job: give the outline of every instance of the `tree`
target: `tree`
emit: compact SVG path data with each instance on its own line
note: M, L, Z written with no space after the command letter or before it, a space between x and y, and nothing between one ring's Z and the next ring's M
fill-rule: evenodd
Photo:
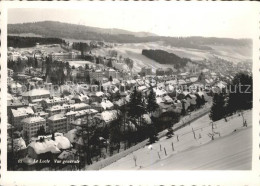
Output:
M86 82L89 83L90 83L90 77L87 73L86 78Z
M150 91L147 102L148 102L147 105L147 110L150 114L155 111L156 111L157 108L159 108L159 106L156 101L156 97L155 92L154 92L152 87L151 86Z
M40 127L37 131L37 136L46 135L45 129L44 126L40 126Z
M85 64L85 70L89 69L89 65L87 64Z
M135 86L134 90L130 96L129 111L129 116L136 119L139 119L139 123L141 123L141 117L145 112L145 111L142 95L141 93L137 91L136 87Z
M125 62L131 71L132 71L134 63L134 61L133 60L129 58L125 58Z
M213 97L213 104L210 111L210 115L209 115L211 120L214 121L215 121L219 120L225 116L225 97L223 93L215 93Z
M117 57L118 54L116 50L109 50L109 55L112 57Z
M114 81L113 80L112 76L110 76L109 79L110 82Z
M253 94L252 76L250 76L244 73L237 73L229 86L229 94L227 108L228 113L231 114L234 112L252 108L252 101L253 97L252 92Z
M157 140L158 142L158 132L157 134L156 129L154 125L150 125L148 129L149 134L148 132L149 140L149 144L152 144L156 142Z

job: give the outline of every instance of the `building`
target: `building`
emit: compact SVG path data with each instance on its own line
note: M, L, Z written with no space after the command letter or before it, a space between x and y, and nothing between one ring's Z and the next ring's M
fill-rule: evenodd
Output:
M43 102L41 102L43 106L43 107L48 108L49 108L56 105L65 104L69 103L69 98L65 97L64 98L58 97L54 97L52 98L48 98L41 101Z
M12 77L14 72L13 71L13 70L8 68L8 77Z
M76 104L72 104L70 105L73 111L81 111L79 110L89 109L90 107L91 106L85 103L74 103Z
M66 104L62 104L64 105L55 105L51 107L46 109L46 111L49 115L50 116L54 115L59 114L62 112L64 113L68 112L75 109L73 108L75 107L71 107L73 106Z
M141 74L145 75L143 76L152 75L152 68L150 67L143 67L141 70Z
M23 99L27 100L31 103L41 102L43 98L44 99L49 98L50 96L50 91L45 89L34 89L32 90L31 90L22 94Z
M43 118L39 116L31 116L33 117L29 117L22 120L21 122L23 126L23 132L24 140L25 138L28 142L32 137L36 136L37 132L40 128L42 125L46 131L46 120Z
M7 84L9 85L13 83L13 78L8 76L7 79Z
M48 118L47 123L48 121L49 131L51 132L55 132L66 133L69 129L69 127L67 123L67 117L63 114L58 114L54 115Z
M12 94L21 94L22 90L22 85L18 83L12 83L11 85L10 83L9 89Z
M111 69L108 69L105 73L106 77L108 78L112 77L113 79L118 77L116 77L117 74L115 70L110 68Z
M81 56L77 53L73 52L60 52L58 53L53 53L49 54L49 56L52 61L57 60L71 60L76 59Z
M22 108L12 109L11 110L11 114L12 112L11 119L11 124L16 128L19 130L21 130L23 126L21 125L21 121L26 118L30 116L33 116L34 114L34 112L31 107L20 107Z
M101 70L94 70L96 71L91 71L89 72L90 82L95 83L97 81L103 83L103 71Z

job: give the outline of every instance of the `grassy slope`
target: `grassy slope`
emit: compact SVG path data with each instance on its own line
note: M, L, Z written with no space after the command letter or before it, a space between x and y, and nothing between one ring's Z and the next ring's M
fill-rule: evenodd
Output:
M161 49L175 54L181 57L185 57L194 60L201 60L205 59L214 60L215 56L228 60L236 62L248 60L252 59L252 55L250 49L246 47L226 46L209 46L213 48L213 51L200 50L185 48L179 48L168 46L166 46L159 42L154 43L149 43L127 44L123 44L118 46L112 49L118 51L118 53L124 57L129 57L135 61L134 68L133 70L138 72L144 65L150 66L154 69L161 67L172 67L172 65L163 65L156 62L146 57L141 54L142 49ZM95 53L98 55L107 55L110 49L106 49L102 48L104 49L98 49L92 51Z

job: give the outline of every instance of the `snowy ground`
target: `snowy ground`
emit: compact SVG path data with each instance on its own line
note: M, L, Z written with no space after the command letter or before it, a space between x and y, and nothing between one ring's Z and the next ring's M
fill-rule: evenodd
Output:
M244 116L248 124L248 128L242 127L242 117L237 115L237 114L229 118L227 122L221 120L215 123L213 131L217 134L214 135L215 140L211 141L212 126L208 114L195 121L189 125L175 132L175 136L169 139L165 137L161 138L160 141L152 145L152 148L147 146L138 150L131 154L104 168L104 170L137 170L141 169L152 170L156 170L160 169L167 170L179 170L183 169L188 170L197 169L201 170L214 169L224 170L251 169L252 147L252 111L246 111ZM137 166L135 166L134 155L136 158L136 162ZM220 136L216 133L220 133Z

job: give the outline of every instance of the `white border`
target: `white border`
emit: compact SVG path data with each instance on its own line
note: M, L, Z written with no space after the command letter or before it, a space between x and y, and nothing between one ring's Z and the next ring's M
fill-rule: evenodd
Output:
M198 6L202 3L248 3L252 4L252 9L247 11L255 12L255 16L247 19L255 19L255 33L253 43L253 81L254 85L253 122L253 154L252 171L137 171L87 171L63 172L59 171L51 172L36 171L32 172L28 172L15 171L17 172L6 171L6 154L7 150L6 141L6 134L7 112L6 110L7 106L6 98L7 86L7 66L6 62L7 56L7 45L6 40L7 30L6 26L7 20L7 9L10 8L58 8L57 7L65 9L84 8L85 3L91 3L100 6L106 4L106 6L114 6L115 4L126 3L140 3L140 6L145 7L147 2L78 2L72 2L0 2L1 12L1 83L1 111L2 115L1 136L1 184L6 185L80 185L84 184L89 185L237 185L260 185L260 166L259 157L260 153L259 148L259 102L260 98L259 69L260 65L259 58L260 54L259 33L260 20L259 11L260 5L256 2L174 2L177 3L192 3L196 6ZM164 2L151 2L160 4Z

